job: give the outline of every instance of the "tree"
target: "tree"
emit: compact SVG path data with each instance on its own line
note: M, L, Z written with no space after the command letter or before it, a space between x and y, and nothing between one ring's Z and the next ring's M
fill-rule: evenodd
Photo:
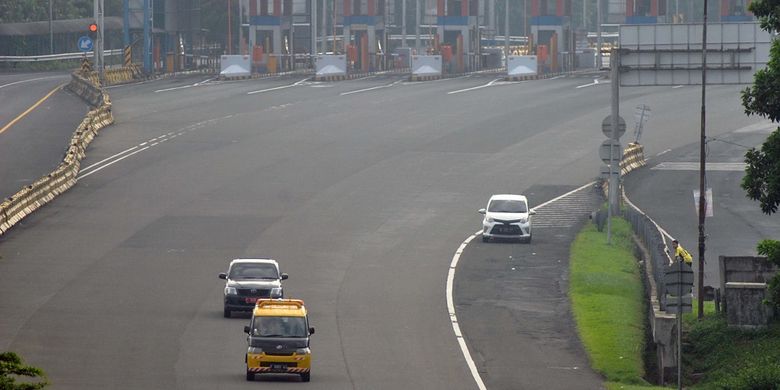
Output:
M753 148L745 154L745 161L747 163L746 174L741 184L750 199L759 201L761 209L765 214L772 214L776 212L780 203L780 127L768 137L759 150ZM774 40L771 47L767 67L756 72L753 85L742 92L742 101L747 115L758 115L769 119L774 122L780 121L780 40ZM756 0L750 4L749 8L759 19L761 28L771 33L780 32L780 8L777 0Z
M41 389L48 385L43 371L38 368L24 365L21 358L15 352L4 352L0 354L0 390L34 390ZM17 376L23 376L33 378L41 378L40 381L34 382L16 383Z

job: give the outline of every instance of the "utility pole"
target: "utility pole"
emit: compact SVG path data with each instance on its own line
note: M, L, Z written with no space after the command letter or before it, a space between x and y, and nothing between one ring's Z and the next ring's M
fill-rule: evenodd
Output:
M318 0L311 0L310 17L311 46L311 50L312 62L314 57L317 53L317 32L318 30L317 25L317 21L318 13L317 4Z
M151 18L152 16L150 10L151 4L151 0L143 0L143 15L144 19L143 24L144 32L143 45L143 55L144 69L147 74L153 73L152 65L151 50Z
M505 17L504 24L505 46L505 66L508 71L509 69L509 59L510 51L509 53L510 46L509 19L509 0L505 0Z
M612 48L610 61L611 73L611 133L609 181L608 201L608 223L607 238L608 244L611 244L611 239L612 215L619 211L617 199L619 192L619 178L620 172L619 161L622 156L614 156L615 149L614 144L619 144L618 138L619 116L619 71L620 55L618 49Z
M49 0L48 4L49 8L49 19L48 23L49 31L49 36L50 54L54 54L53 32L52 19L53 14L52 9L52 1L54 0Z
M705 99L706 95L707 37L708 1L704 0L703 24L702 43L702 78L701 101L701 125L700 148L700 174L698 224L698 231L699 235L698 240L699 257L698 266L697 306L698 310L697 317L700 321L703 317L703 291L704 275L705 253L705 220L707 207L706 202L706 176L705 172L706 166L706 128L705 124L706 118L706 103Z
M405 48L407 45L407 36L406 38L407 30L407 26L406 22L407 18L406 12L407 14L406 6L407 0L401 0L402 2L402 43L401 47Z
M227 0L227 43L226 52L228 55L232 54L232 23L231 19L232 9L232 5L231 0Z
M420 30L421 20L420 13L421 15L420 8L420 0L416 0L416 14L415 18L416 24L416 35L415 46L418 56L420 53Z
M596 66L597 70L601 69L603 64L602 59L602 52L601 54L602 46L602 11L601 0L597 0L597 43Z
M94 15L95 23L97 23L98 29L96 34L97 38L93 45L95 70L98 72L99 78L102 84L104 77L104 58L103 54L104 28L104 0L93 0L94 10Z

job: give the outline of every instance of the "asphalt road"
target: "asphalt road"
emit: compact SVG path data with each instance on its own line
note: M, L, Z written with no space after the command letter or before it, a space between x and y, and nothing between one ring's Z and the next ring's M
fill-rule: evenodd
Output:
M30 363L44 368L57 388L285 388L289 379L272 377L264 384L244 382L244 318L221 318L221 281L216 277L234 257L265 256L276 258L290 275L285 293L306 300L314 327L312 384L318 388L395 389L399 388L474 389L476 385L454 335L446 305L445 285L451 257L462 242L480 227L478 210L493 192L534 192L533 203L543 202L590 181L598 172L597 148L603 138L599 125L609 110L609 84L577 88L593 82L586 76L505 84L487 76L418 83L404 83L399 75L335 83L313 83L294 78L219 83L198 76L110 89L117 123L94 141L77 186L0 238L0 349L20 352ZM599 385L599 377L582 366L584 356L572 330L565 297L565 264L542 271L546 259L529 257L535 252L561 260L565 257L566 239L581 220L558 233L554 226L530 244L467 245L456 280L457 311L478 369L489 388L579 387L584 383ZM649 103L655 114L644 137L651 151L694 141L696 136L679 129L696 127L698 112L690 106L698 92L692 88L633 88L621 92L625 107ZM536 310L543 322L523 321L490 308L514 299L510 309L524 311L524 280L497 266L479 274L483 259L501 259L513 253L537 267L534 288L550 284L554 313ZM738 87L716 87L709 93L716 119L726 125L748 121L734 102ZM479 277L516 282L518 289L483 299ZM505 335L516 336L498 360L492 355ZM568 370L547 382L536 374Z
M0 197L4 198L12 195L26 185L51 172L61 161L71 136L89 108L80 98L64 90L58 90L24 116L20 116L58 87L69 81L69 74L58 72L45 73L0 74L0 131L0 153ZM17 118L16 122L9 126Z
M748 199L740 184L744 175L744 154L750 148L760 146L776 125L760 122L754 125L744 126L719 134L711 135L707 145L707 156L706 185L713 190L713 216L705 218L705 286L719 287L720 279L718 261L719 256L756 256L756 243L763 239L777 239L780 235L780 227L775 216L763 215L758 203ZM628 176L625 180L628 197L675 238L694 256L694 264L698 264L698 214L694 201L693 191L699 189L700 176L699 171L700 143L693 143L680 146L652 158L647 167Z

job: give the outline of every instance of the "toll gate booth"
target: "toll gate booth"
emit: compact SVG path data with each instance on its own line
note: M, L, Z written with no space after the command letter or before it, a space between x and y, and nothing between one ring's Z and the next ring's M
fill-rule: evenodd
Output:
M531 20L530 24L531 36L536 47L536 52L539 57L539 73L559 72L564 70L573 68L573 64L565 63L569 60L560 55L564 52L569 52L573 46L573 37L571 29L571 0L531 0Z
M341 0L343 35L343 40L351 71L366 72L377 70L381 63L378 56L378 47L382 44L380 38L384 38L386 30L385 26L386 0ZM382 47L381 52L386 52L386 48Z
M292 68L292 47L291 30L292 24L293 0L249 0L249 46L252 51L252 66L254 72L265 73L274 73Z
M436 22L437 26L433 44L433 50L441 53L444 71L448 73L460 73L476 69L479 65L479 28L478 23L480 6L485 6L478 0L437 0L436 13L437 17Z

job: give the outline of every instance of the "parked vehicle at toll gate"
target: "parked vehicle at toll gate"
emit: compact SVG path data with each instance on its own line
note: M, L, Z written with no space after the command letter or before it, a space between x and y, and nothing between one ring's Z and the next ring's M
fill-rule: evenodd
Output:
M256 374L268 373L287 374L298 374L303 382L310 382L311 360L310 337L315 332L314 328L309 326L307 311L302 300L296 299L261 299L257 301L249 326L244 326L244 331L247 335L247 341L248 347L245 359L246 365L246 381L253 381Z
M527 198L523 195L503 194L495 194L490 197L486 208L479 210L479 213L484 215L483 222L482 241L487 242L492 238L516 238L524 241L530 244L532 236L531 216L536 215L535 211L529 209Z
M229 318L233 311L249 312L254 309L257 301L262 298L270 298L273 289L278 289L280 296L284 295L280 281L288 279L288 274L280 272L278 262L272 259L236 259L232 260L226 273L219 273L218 278L226 280L224 291L224 317Z

